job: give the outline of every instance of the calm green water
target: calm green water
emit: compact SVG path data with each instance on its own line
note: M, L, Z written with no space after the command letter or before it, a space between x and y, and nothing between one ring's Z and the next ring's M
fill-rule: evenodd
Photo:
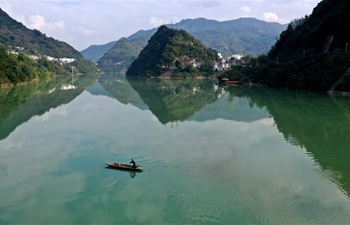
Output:
M100 79L79 78L63 78L14 88L0 89L0 224L350 224L350 97L331 97L327 95L242 87L214 87L215 81L199 80L128 80L121 78ZM141 174L108 169L104 166L105 162L129 163L131 157L145 168Z

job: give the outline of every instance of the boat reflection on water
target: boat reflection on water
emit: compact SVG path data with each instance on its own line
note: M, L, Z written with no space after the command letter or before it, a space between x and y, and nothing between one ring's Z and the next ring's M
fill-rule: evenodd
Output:
M122 172L129 173L129 174L131 178L135 178L137 174L137 173L141 173L143 172L142 170L138 171L130 171L122 169L110 167L108 166L106 166L105 169L116 170Z

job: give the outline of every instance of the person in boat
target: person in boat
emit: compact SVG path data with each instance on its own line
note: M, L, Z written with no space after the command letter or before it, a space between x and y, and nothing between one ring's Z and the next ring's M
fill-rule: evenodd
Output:
M132 167L135 168L137 167L135 162L132 158L131 160L132 161L128 162L133 164Z

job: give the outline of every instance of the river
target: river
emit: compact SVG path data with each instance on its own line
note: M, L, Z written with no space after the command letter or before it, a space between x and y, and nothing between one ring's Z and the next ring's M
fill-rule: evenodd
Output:
M77 78L59 78L17 87L0 89L0 224L348 224L350 220L350 98L316 93L300 92L243 86L233 87L218 86L214 80L164 80L126 79L122 77L103 77L97 78L81 77ZM144 167L144 172L138 173L105 168L105 162L128 163L131 158Z

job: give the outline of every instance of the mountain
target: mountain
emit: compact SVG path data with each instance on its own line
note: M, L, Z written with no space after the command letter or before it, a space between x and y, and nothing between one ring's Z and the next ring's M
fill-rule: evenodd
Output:
M117 41L113 41L103 45L94 45L90 46L86 49L82 51L81 50L81 54L85 57L84 58L92 61L96 63L107 51L113 47L116 42Z
M271 50L266 56L262 56L252 60L251 65L243 74L254 83L260 83L272 87L325 92L337 92L350 91L350 57L348 43L350 39L350 27L349 23L350 13L350 2L347 0L322 0L314 9L311 15L291 22L286 31L282 32L278 40Z
M7 13L0 9L0 43L5 46L15 46L22 47L28 52L32 54L39 53L43 55L51 56L57 58L67 57L68 58L84 58L81 54L71 46L64 42L53 39L55 38L48 37L44 34L37 30L31 30L27 28L21 23L16 21L10 17Z
M278 57L282 60L289 60L302 56L305 50L308 55L309 52L322 53L334 52L335 50L340 49L345 50L347 41L349 43L350 35L350 27L349 23L350 9L350 2L345 0L322 0L314 9L311 15L303 18L294 20L288 25L287 30L283 32L277 42L269 53L268 56L273 59ZM294 46L291 49L290 45Z
M136 60L130 66L126 73L127 76L181 76L186 75L187 72L195 72L199 71L206 72L212 71L212 66L217 57L218 53L214 50L206 47L198 40L183 30L170 29L163 24L158 30L150 39L147 46L143 49ZM200 67L194 65L199 63Z
M26 28L23 24L16 21L10 17L7 13L0 9L0 59L0 84L15 83L32 80L32 79L45 76L71 74L73 65L75 73L94 73L97 71L97 67L90 61L86 61L81 53L66 43L47 36L39 31ZM45 59L41 56L48 56L52 59L65 58L74 58L75 61L70 63L61 63L57 61ZM29 54L33 59L34 55L39 58L37 60L29 59Z
M131 63L135 60L141 51L143 47L147 44L148 37L144 37L136 38L130 41L126 38L122 38L117 41L112 48L111 48L97 61L98 67L106 72L113 73L119 73L124 74L129 67Z
M172 25L168 24L167 26L177 29L182 29L188 32L207 46L216 50L225 56L230 56L233 54L239 54L256 56L268 52L282 31L286 29L286 25L282 25L278 23L261 21L254 18L241 18L234 20L220 22L215 20L210 20L203 18L198 18L196 19L186 19ZM132 39L153 33L158 29L154 28L146 31L141 30L128 37L128 39Z
M207 46L213 48L225 56L230 56L233 54L239 54L256 56L268 52L282 31L286 29L287 26L276 23L262 21L252 18L242 18L234 20L220 22L203 18L196 19L187 19L175 24L169 24L166 26L177 29L182 29L188 32ZM147 30L140 30L126 38L130 41L141 38L148 37L148 38L144 44L139 46L142 48L146 46L148 39L159 29L157 28ZM105 46L103 45L93 47L99 52L102 52ZM91 59L83 50L82 52L85 58Z

